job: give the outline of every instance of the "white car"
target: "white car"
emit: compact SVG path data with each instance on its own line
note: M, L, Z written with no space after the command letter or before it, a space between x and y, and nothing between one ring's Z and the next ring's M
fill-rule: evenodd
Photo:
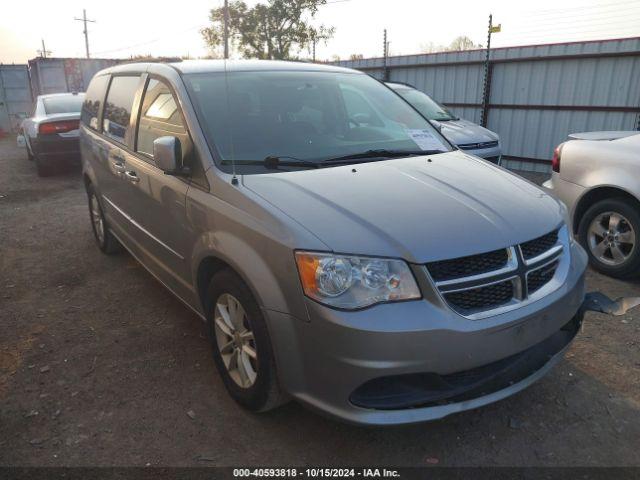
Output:
M35 160L38 176L48 176L55 172L56 167L69 163L80 164L79 138L78 131L82 104L84 100L84 93L62 93L37 96L33 115L22 122L18 144L26 147L28 160Z
M574 232L589 255L591 265L598 271L617 278L626 278L640 275L640 134L636 132L630 133L612 132L608 135L597 131L597 135L575 134L569 138L593 138L593 140L569 140L556 148L552 162L552 178L543 185L566 204L571 215Z

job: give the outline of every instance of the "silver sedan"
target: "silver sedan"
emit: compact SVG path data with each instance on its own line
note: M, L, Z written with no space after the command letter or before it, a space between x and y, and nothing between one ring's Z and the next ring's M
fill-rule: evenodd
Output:
M573 228L583 246L588 252L591 265L602 273L619 278L626 278L639 275L640 270L640 134L636 133L625 137L614 131L610 137L600 132L596 140L574 140L563 143L555 151L552 163L552 178L543 185L566 204L572 217Z
M80 164L80 153L78 140L81 109L84 99L84 93L59 93L38 96L36 100L33 114L22 122L18 143L26 147L27 159L35 161L38 176L48 176L55 173L57 167L66 164Z

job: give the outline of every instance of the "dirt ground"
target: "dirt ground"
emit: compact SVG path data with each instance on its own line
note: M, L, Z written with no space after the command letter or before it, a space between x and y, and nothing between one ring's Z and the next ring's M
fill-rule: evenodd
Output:
M520 394L487 407L426 424L385 429L352 427L320 416L294 403L267 414L255 415L240 409L227 395L213 364L201 321L150 276L128 254L106 257L94 246L80 173L70 172L51 178L37 178L34 166L11 138L0 141L0 465L61 466L161 465L166 466L330 465L581 466L640 466L640 311L617 318L588 313L586 324L564 361L541 381ZM640 294L639 282L620 282L589 272L588 288L601 290L613 298Z

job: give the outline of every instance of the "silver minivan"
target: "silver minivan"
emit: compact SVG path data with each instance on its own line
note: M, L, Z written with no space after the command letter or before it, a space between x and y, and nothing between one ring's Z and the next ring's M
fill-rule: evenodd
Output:
M332 416L359 424L399 424L435 419L500 400L532 384L558 362L581 326L586 254L573 240L563 205L536 186L500 168L456 149L426 120L387 86L357 71L313 64L259 61L192 61L169 64L128 64L101 71L91 80L81 114L80 143L91 222L98 246L107 254L125 247L153 275L206 322L217 367L232 398L251 411L268 410L291 398Z

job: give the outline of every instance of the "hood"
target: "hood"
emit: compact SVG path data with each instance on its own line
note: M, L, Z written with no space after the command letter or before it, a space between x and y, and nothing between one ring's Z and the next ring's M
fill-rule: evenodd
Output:
M419 263L485 252L530 240L549 232L562 223L561 205L536 186L508 172L469 155L457 151L429 157L414 157L315 170L243 176L244 185L304 226L335 252L403 258L411 262Z
M465 119L454 120L438 122L436 123L441 126L441 133L450 141L456 145L463 144L489 142L498 140L499 136L487 129Z

